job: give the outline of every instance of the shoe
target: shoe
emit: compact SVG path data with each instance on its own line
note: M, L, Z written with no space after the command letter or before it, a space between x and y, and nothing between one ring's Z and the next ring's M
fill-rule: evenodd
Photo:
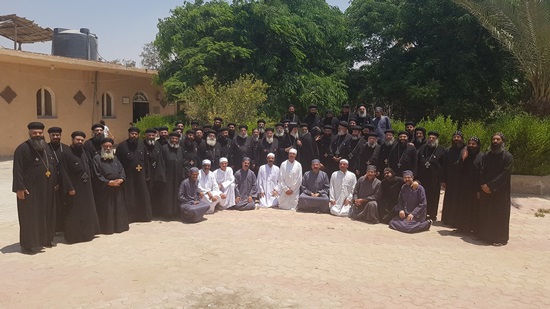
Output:
M34 254L34 251L32 249L28 248L21 247L21 253L23 254L30 255Z
M46 244L45 243L44 247L49 248L56 247L57 244L54 242L50 242Z

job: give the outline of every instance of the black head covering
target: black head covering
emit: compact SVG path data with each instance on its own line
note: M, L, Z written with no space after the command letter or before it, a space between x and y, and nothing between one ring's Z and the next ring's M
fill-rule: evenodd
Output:
M137 127L132 127L128 128L128 133L134 132L139 133L140 133L140 129Z
M433 135L439 138L440 134L436 131L429 131L427 134L428 136Z
M114 144L114 140L111 138L103 138L101 141L101 145L103 145L103 144L108 142L112 144Z
M159 128L158 126L158 131L168 131L169 130L167 126L160 126Z
M169 135L170 137L175 136L180 137L180 134L176 132L173 132L169 133Z
M30 122L27 126L28 129L31 130L43 130L45 127L43 123L39 122Z
M58 127L52 127L48 129L48 133L62 133L62 128Z
M84 132L80 131L75 131L71 134L71 138L73 138L73 139L77 136L79 136L85 138L86 138L86 134Z
M104 125L103 125L99 123L95 123L97 124L93 124L91 128L92 131L96 129L97 128L99 128L104 129Z
M146 134L151 133L155 133L155 135L157 131L155 129L149 128L148 129L147 128L145 132Z

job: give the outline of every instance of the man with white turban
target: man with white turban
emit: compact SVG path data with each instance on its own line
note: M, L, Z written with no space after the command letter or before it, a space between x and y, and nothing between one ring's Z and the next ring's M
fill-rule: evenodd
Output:
M302 181L302 167L300 162L296 161L297 150L293 148L288 151L288 160L284 161L281 165L279 172L278 184L279 188L279 208L284 209L295 209L297 205L300 192L300 188Z
M214 213L216 205L225 203L225 199L221 199L222 192L219 190L214 173L210 172L211 161L207 159L202 161L202 168L200 171L198 179L199 183L198 182L199 195L201 196L201 200L210 204L210 208L207 213L208 214Z
M278 206L278 198L279 196L278 187L279 167L275 165L275 154L270 152L267 156L267 163L261 166L258 173L257 184L259 195L259 207L271 207Z
M219 161L219 168L213 172L215 176L219 191L221 192L220 198L226 202L220 202L220 206L223 210L231 207L235 205L235 178L233 174L233 169L228 166L228 158L222 157Z

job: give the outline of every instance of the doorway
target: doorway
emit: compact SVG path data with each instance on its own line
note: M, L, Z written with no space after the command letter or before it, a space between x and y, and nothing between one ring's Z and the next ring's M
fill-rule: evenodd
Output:
M135 123L141 119L149 114L149 104L148 100L146 96L143 92L138 92L134 95L133 102L133 115L132 122Z

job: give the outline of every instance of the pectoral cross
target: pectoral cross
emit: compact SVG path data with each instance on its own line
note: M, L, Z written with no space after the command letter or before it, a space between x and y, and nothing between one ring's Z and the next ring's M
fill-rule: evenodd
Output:
M139 172L143 169L141 165L139 163L138 166L136 168L137 171Z

